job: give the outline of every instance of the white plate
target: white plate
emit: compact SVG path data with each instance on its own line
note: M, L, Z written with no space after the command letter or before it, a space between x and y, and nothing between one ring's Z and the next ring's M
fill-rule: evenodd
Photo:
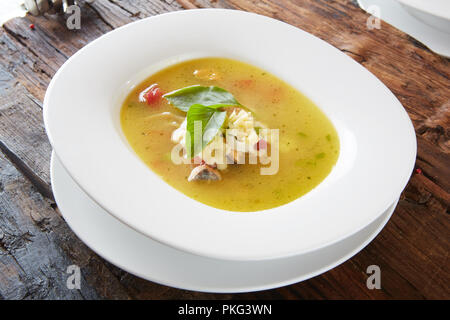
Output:
M128 24L97 39L73 55L58 71L49 85L44 102L44 121L50 141L62 163L81 188L107 211L123 222L153 239L185 251L214 258L236 260L258 260L285 257L313 251L348 237L377 219L399 196L410 176L415 162L416 142L412 123L399 101L376 77L349 57L325 42L299 29L274 19L241 11L217 9L200 9L175 12L152 17ZM132 150L121 131L119 117L121 103L131 87L156 70L178 61L199 56L225 56L251 63L277 75L310 97L324 111L334 124L339 135L341 146L339 159L331 174L316 188L304 196L284 206L259 212L239 213L216 209L198 202L173 189L148 168Z
M370 8L374 6L378 6L380 13L380 18L390 24L408 34L422 43L435 53L450 58L450 34L441 30L435 28L411 15L397 0L358 0L359 5L365 10L371 11ZM405 0L402 4L406 4ZM369 12L373 14L375 12Z
M87 196L70 177L53 153L51 165L51 175L53 191L60 211L72 230L93 250L108 261L133 274L147 280L174 287L191 290L210 292L247 292L274 288L305 280L330 270L350 258L364 248L381 231L393 212L398 200L374 222L356 234L338 243L312 253L276 260L270 260L255 262L238 262L201 257L171 248L142 235L118 221L106 212Z

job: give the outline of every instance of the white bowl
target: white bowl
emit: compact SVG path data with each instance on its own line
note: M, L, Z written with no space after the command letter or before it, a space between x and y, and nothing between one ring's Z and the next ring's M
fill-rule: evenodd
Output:
M409 13L431 26L450 34L450 0L397 0Z
M134 229L160 242L198 255L231 260L258 260L285 257L312 251L337 242L359 231L379 217L399 196L410 176L415 161L416 145L414 130L408 115L394 95L374 76L360 65L327 43L299 29L279 21L255 14L231 10L203 9L175 12L144 19L117 29L97 39L72 56L57 72L49 86L44 101L44 120L50 141L65 168L86 193L107 211ZM315 101L333 122L338 132L341 144L340 157L330 175L316 188L301 198L278 208L250 213L237 213L216 209L195 201L167 185L141 161L128 144L120 128L119 115L121 102L134 85L156 70L182 60L201 56L225 56L254 64L282 78Z

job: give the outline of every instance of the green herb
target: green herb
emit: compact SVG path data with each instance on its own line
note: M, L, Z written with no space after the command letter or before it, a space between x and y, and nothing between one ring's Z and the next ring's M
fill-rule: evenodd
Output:
M188 157L190 158L202 151L205 146L210 142L211 142L221 129L224 123L226 116L226 111L219 111L220 105L205 106L200 104L195 104L190 106L187 113L187 125L186 148Z
M321 159L325 157L325 153L323 152L316 154L315 157L317 159Z
M221 88L214 86L209 86L193 85L170 92L162 96L177 108L185 112L187 112L192 105L197 104L218 108L228 106L241 106L231 93Z
M280 189L276 189L272 191L273 196L277 199L281 199L283 195L282 192L282 190Z

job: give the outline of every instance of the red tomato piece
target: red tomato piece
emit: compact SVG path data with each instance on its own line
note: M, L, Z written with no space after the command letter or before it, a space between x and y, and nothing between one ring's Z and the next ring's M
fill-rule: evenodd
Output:
M142 92L141 93L139 99L142 102L147 102L148 105L154 104L160 100L163 94L161 90L158 86L157 84L152 84L151 86L146 89Z
M260 140L256 143L254 147L255 147L255 149L259 151L261 149L267 149L267 142L264 140L262 139Z
M195 156L192 160L192 161L194 164L198 164L202 165L206 163L205 162L201 157L197 156Z
M237 87L245 89L248 88L253 85L254 81L255 80L249 79L241 79L236 81L235 84Z

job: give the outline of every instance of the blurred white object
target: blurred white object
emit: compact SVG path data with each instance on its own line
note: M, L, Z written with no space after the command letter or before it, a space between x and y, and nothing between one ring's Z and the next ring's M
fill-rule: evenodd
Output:
M35 16L37 16L47 12L51 13L55 13L61 10L63 0L25 0L24 3L25 7L29 13Z
M445 32L450 33L450 0L398 0L406 10L419 19L433 27Z
M3 25L3 23L15 17L21 17L25 16L26 12L25 7L24 9L21 5L23 4L23 0L0 0L0 25Z
M73 5L77 5L77 0L24 0L24 5L27 11L31 14L35 16L41 15L45 13L55 14L56 13L67 13L67 8ZM86 0L86 2L91 3L96 0Z
M380 18L386 22L401 30L422 43L432 51L445 57L450 58L450 29L445 29L445 23L450 23L450 0L358 0L360 7L366 11L371 12L371 8L377 7L380 13ZM421 8L428 8L430 11L419 10L417 4L421 3ZM440 11L439 20L433 20L433 13L436 18ZM444 25L436 21L445 21ZM428 14L428 18L422 18ZM414 13L410 12L415 9ZM424 19L428 19L425 23ZM449 30L448 32L443 30ZM441 28L436 28L438 26Z

